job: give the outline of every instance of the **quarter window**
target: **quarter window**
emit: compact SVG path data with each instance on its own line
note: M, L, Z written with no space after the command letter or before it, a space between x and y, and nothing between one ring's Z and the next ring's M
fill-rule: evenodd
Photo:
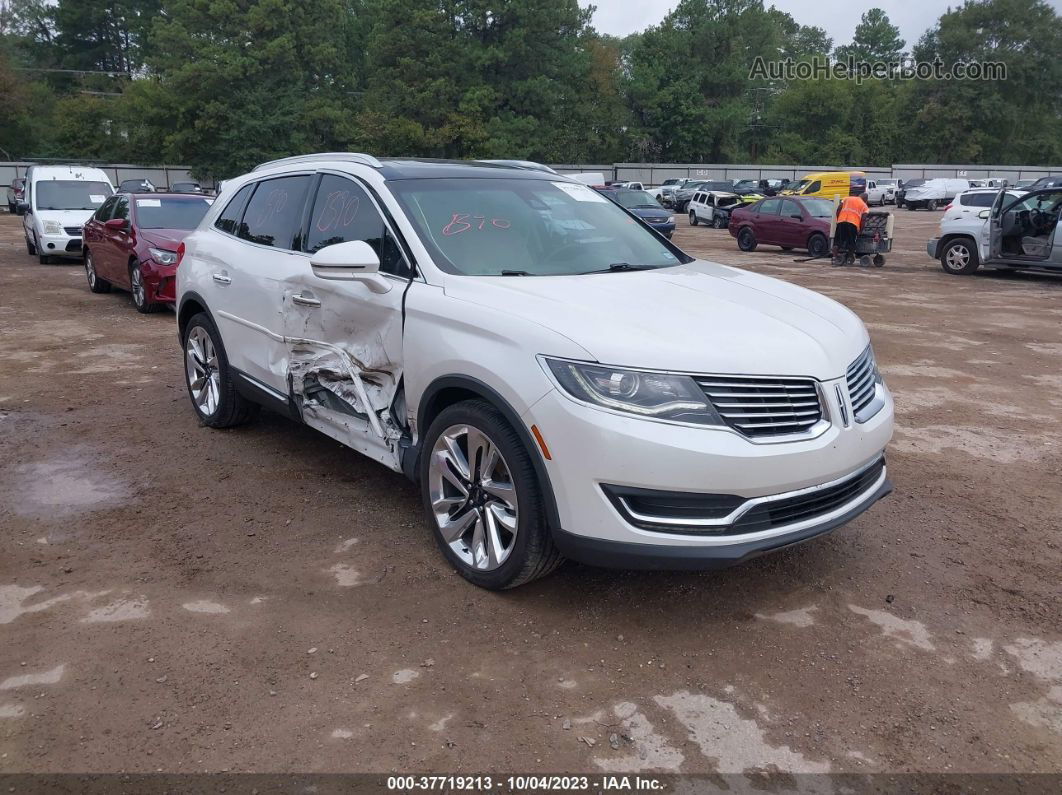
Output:
M236 234L240 219L244 208L254 188L252 183L241 188L227 205L215 223L215 227L230 234Z
M296 239L296 233L300 231L305 197L311 175L298 175L267 180L260 182L247 205L237 236L254 243L284 249L298 248L301 241Z
M349 179L325 173L322 177L315 198L307 234L305 250L312 253L330 245L358 240L368 243L379 256L381 272L408 277L410 270L398 245L366 191L357 183Z

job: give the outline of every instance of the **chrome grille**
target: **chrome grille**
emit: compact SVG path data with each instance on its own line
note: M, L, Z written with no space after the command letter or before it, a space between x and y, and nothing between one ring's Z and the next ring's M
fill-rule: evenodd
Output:
M853 412L858 422L866 419L866 413L875 399L875 386L877 382L876 365L871 347L869 345L862 354L847 368L846 377Z
M64 232L69 236L80 237L82 234L82 227L78 226L71 227L64 227Z
M823 419L818 387L814 379L741 376L705 376L694 379L727 425L749 437L766 437L787 435L806 431Z

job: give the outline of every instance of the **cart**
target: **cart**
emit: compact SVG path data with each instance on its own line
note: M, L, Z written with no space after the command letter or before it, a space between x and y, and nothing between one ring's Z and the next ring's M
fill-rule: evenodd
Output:
M894 220L892 213L882 210L871 210L864 215L862 227L856 241L855 253L847 252L835 252L832 257L832 265L837 266L852 265L857 261L863 267L882 267L885 263L885 253L891 252ZM831 222L830 233L829 250L834 252L837 221L835 217Z

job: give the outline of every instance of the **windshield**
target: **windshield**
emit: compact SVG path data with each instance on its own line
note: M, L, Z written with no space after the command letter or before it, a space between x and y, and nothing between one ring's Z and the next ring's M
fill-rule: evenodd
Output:
M211 205L210 201L204 198L181 199L175 198L163 198L145 199L137 198L136 203L136 225L143 229L173 229L188 230L195 229Z
M639 208L651 208L656 209L661 207L654 197L644 190L621 190L616 193L616 199L620 205L628 209Z
M811 180L807 179L804 179L795 184L790 184L787 188L787 190L793 193L801 193L811 184Z
M829 200L820 198L800 199L801 204L808 212L811 217L820 218L831 218L834 213L834 204Z
M924 179L914 179L907 181L904 185L904 189L905 191L909 189L922 186L927 181Z
M76 180L43 180L36 183L36 209L41 210L95 210L114 192L108 183Z
M447 272L476 276L521 275L567 275L603 271L623 263L632 268L662 268L692 261L591 187L573 183L533 179L446 179L397 180L391 183L393 192L437 264Z

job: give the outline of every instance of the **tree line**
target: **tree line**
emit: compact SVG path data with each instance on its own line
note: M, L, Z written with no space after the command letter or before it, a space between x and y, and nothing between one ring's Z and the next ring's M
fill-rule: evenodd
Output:
M897 162L1058 164L1062 158L1062 19L1046 0L969 0L945 13L917 42L906 43L881 9L867 10L849 42L840 42L759 0L682 0L659 24L621 39L599 33L576 0L147 0L0 0L0 156L11 158L77 158L121 162L190 164L199 176L230 177L266 159L304 151L360 149L382 155L532 159L544 162L727 162L886 165ZM749 74L757 56L768 61L826 59L1004 62L1005 80L771 79Z

